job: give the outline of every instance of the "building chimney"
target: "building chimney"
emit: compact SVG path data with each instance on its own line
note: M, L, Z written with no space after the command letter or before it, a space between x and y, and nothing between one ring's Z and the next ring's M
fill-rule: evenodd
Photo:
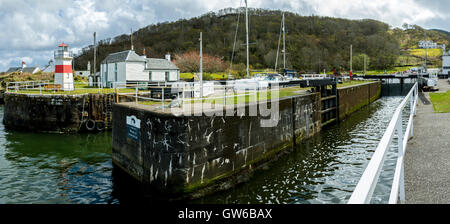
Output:
M26 67L26 64L23 60L22 63L22 69Z
M144 54L140 57L146 58L146 52L144 47L143 50L142 54Z
M165 56L165 59L169 61L171 61L171 56L168 52Z

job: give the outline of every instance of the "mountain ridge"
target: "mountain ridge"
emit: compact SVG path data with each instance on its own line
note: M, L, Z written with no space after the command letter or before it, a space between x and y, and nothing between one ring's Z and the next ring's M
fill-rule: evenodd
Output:
M287 62L288 67L305 72L316 72L329 71L334 69L343 70L349 70L350 45L353 45L353 66L354 70L362 69L364 55L368 56L370 69L382 69L404 65L403 59L410 63L415 58L414 63L418 64L417 56L409 55L402 50L416 47L418 41L423 33L427 34L428 38L440 44L444 43L448 46L450 36L443 31L427 30L415 25L404 25L403 29L399 28L392 28L386 23L371 19L353 20L338 18L315 16L303 16L290 12L285 12L287 32L286 36ZM245 37L245 24L244 13L238 9L228 8L188 19L182 19L172 22L164 22L146 26L133 33L133 45L139 55L145 47L147 57L163 58L166 53L181 54L190 51L198 51L199 45L198 41L199 33L203 32L204 44L203 48L205 53L217 56L229 63L232 53L238 15L240 19L235 55L234 64L244 64L246 60L244 43ZM249 12L250 43L254 43L250 47L250 62L253 69L274 68L280 32L282 10L255 9L251 8ZM97 68L102 60L110 53L130 49L130 35L123 34L112 38L100 41L98 45ZM93 46L83 49L82 53L75 58L75 69L85 69L88 60L93 64Z

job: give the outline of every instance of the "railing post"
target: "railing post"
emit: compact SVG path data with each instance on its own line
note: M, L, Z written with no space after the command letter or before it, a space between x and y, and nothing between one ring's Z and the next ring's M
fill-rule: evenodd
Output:
M397 130L398 140L397 144L398 152L398 156L399 158L404 156L403 143L403 139L404 137L402 125L403 121L401 114L400 112L397 124ZM399 183L400 199L401 203L404 204L405 200L404 180L404 166L402 162L401 167L401 171Z
M161 87L162 89L162 109L164 112L164 99L165 91L165 87Z
M136 104L138 104L138 87L136 84L135 96L136 100L135 101Z
M185 85L183 82L182 95L182 109L184 113L184 108L185 94Z
M413 94L412 98L411 96L410 105L410 111L411 123L410 136L413 137L414 135L414 119L413 121L414 115L414 111L415 95Z

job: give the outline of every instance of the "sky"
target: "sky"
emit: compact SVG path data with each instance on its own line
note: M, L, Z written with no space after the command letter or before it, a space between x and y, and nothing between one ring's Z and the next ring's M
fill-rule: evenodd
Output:
M97 31L97 40L111 38L158 22L175 21L179 19L196 17L211 11L217 11L224 8L244 6L243 0L57 0L0 0L0 72L5 71L10 67L19 67L24 60L28 66L38 66L42 68L53 58L53 52L61 42L65 41L74 52L93 43L93 33ZM400 27L405 23L418 25L430 29L435 28L450 31L450 23L447 22L450 17L450 4L445 0L297 0L248 0L248 5L253 8L276 9L289 11L304 15L313 15L336 17L352 19L376 19L387 23L394 27Z

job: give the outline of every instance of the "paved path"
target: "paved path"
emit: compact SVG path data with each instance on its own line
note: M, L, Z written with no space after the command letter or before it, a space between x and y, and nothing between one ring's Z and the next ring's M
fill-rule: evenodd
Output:
M417 115L414 120L414 137L409 141L405 157L405 187L406 203L417 204L450 204L450 113L440 114L434 112L432 105L425 105L419 100L417 111ZM438 86L441 93L450 89L450 85L445 78L444 80L439 80ZM429 93L425 93L425 97L429 99Z

